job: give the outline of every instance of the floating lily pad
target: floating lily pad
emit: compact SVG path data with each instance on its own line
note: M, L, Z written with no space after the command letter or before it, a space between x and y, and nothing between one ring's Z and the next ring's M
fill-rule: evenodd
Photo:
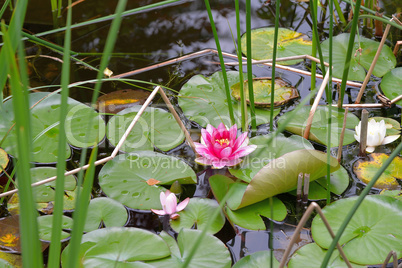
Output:
M265 230L266 228L263 220L261 216L271 218L271 210L270 201L267 199L264 200L237 210L232 210L227 206L224 207L225 214L230 222L244 228L251 230ZM231 186L231 184L238 183L225 176L221 175L214 175L209 178L210 185L214 195L220 203ZM273 220L278 221L284 220L287 214L287 210L285 205L278 198L274 197L273 200Z
M373 119L377 122L379 122L382 120L384 120L386 128L386 136L395 135L396 135L400 134L401 128L401 126L399 122L391 118L383 117L373 117L368 120Z
M115 227L94 230L93 231L83 235L81 243L80 254L80 266L85 267L141 267L141 261L155 260L169 256L170 252L169 248L162 238L148 231L137 228ZM62 264L65 264L68 257L69 246L67 246L62 255Z
M18 254L14 254L5 252L0 252L0 267L3 268L22 268L22 256Z
M229 251L223 243L219 239L214 236L206 234L203 238L187 267L190 268L207 268L211 267L218 268L231 268L231 259ZM182 229L179 233L176 244L173 238L165 233L162 233L161 236L169 246L171 251L171 256L163 259L146 262L157 268L172 267L181 267L188 257L190 252L201 233L202 232L198 230Z
M19 219L19 215L15 215L0 219L0 249L5 250L10 253L21 253L21 242L20 238ZM42 242L40 243L42 252L48 247L48 243Z
M366 197L359 207L349 223L339 241L339 245L343 245L343 249L347 258L352 262L364 265L382 264L391 250L395 251L398 259L402 257L402 229L398 223L402 223L402 202L394 198L380 195L372 195ZM354 205L358 196L339 200L323 208L323 212L329 223L335 234L344 220L344 216L339 215L346 215ZM320 246L326 249L330 246L332 239L327 230L321 218L317 215L313 220L311 229L314 241Z
M314 148L309 141L299 136L295 135L290 137L286 137L282 134L277 135L273 140L271 134L267 135L263 135L254 137L249 140L249 145L257 145L257 149L250 154L244 157L243 160L238 167L233 168L229 168L230 173L240 179L246 182L250 182L255 175L259 171L272 160L281 156L289 152L301 149L314 149Z
M297 250L292 256L288 264L288 268L299 268L303 267L314 268L320 268L323 261L327 252L327 251L319 246L315 243L311 243L306 245L305 245ZM346 263L343 260L340 256L338 251L334 250L330 259L327 267L330 268L343 267L347 267ZM359 266L361 265L352 264L352 267L358 268L359 267L367 267L365 266Z
M47 163L57 162L58 152L59 126L61 97L58 93L45 98L49 93L43 92L29 94L29 102L31 106L43 98L45 99L31 109L31 120L33 144L33 154L32 161L36 162ZM75 147L79 148L93 146L102 140L105 135L105 121L93 109L69 97L67 106L68 112L65 124L66 132L68 143ZM1 146L10 154L17 157L17 151L16 132L13 126L14 122L14 117L12 103L12 99L3 104L3 108L0 112L0 139L7 135L7 137ZM71 150L66 142L65 148L66 152L66 158L71 157ZM92 126L89 130L89 123L88 119L94 121ZM11 127L12 130L7 134Z
M348 80L364 81L366 74L366 70L368 70L373 62L374 57L379 47L379 42L361 36L358 40L356 36L349 68ZM333 53L332 51L333 77L342 78L345 66L345 60L346 58L349 40L351 37L349 33L343 33L333 38ZM380 77L384 76L389 71L395 67L396 63L396 59L390 47L384 45L373 71L373 75ZM329 56L329 38L321 43L324 61L328 62ZM359 47L359 42L362 49L361 53L358 51Z
M84 231L87 232L95 230L101 227L119 227L123 226L127 221L128 216L127 211L124 206L120 203L112 199L103 197L99 197L91 200L88 207L87 218L85 224Z
M53 215L46 215L37 218L38 222L39 239L50 242L51 241L52 231L53 219ZM72 230L73 223L73 219L69 217L63 215L62 218L62 223L61 240L64 240L70 237L70 233L63 230L68 229Z
M330 174L330 191L337 195L341 194L346 190L349 185L349 175L347 171L344 167L340 166L340 168ZM326 176L324 176L314 181L310 182L309 188L308 199L311 200L322 200L327 198L327 186L326 188L327 183ZM293 195L296 195L296 190L289 192Z
M277 58L301 55L311 55L312 47L312 43L305 34L300 33L284 28L278 28ZM274 39L275 28L272 27L262 28L251 30L251 39L252 59L259 60L272 59L273 55ZM246 54L247 48L247 41L246 34L244 34L241 39L241 45L243 53ZM303 61L303 59L298 60L284 61L278 63L284 65L291 65Z
M167 151L176 147L184 141L185 136L172 114L164 110L156 108L148 107L139 119L139 120L128 136L121 149L123 152L131 152L141 150L152 150L156 147L163 151ZM112 145L116 146L141 107L139 106L134 106L120 112L115 116L111 118L107 125L107 137Z
M355 162L353 166L353 170L357 177L359 179L365 183L368 184L381 167L383 166L385 162L389 157L388 155L381 153L373 153L368 156L370 161L365 161L364 159L360 159ZM402 180L402 158L397 155L388 167L382 174L375 184L374 187L382 189L396 189L399 185L396 179Z
M275 268L279 267L279 263L274 257L273 260L273 266L271 266L271 252L269 251L259 251L246 256L239 260L233 267L234 268L255 268L268 267Z
M4 150L0 148L0 173L2 173L4 169L5 170L8 165L9 161L8 155Z
M254 78L253 81L254 103L256 107L270 107L271 101L271 78L264 78ZM299 97L299 94L296 88L290 85L280 78L275 78L274 102L274 106L279 106L285 104L291 100ZM231 87L232 91L232 95L239 101L241 101L240 82L235 84ZM243 87L245 94L247 103L250 103L248 91L248 80L246 80Z
M290 190L297 186L298 173L310 173L310 181L313 181L325 175L327 168L327 158L326 154L320 151L303 149L287 153L282 156L271 161L258 172L253 178L249 184L243 183L237 183L233 184L234 190L234 194L230 195L227 202L228 206L234 210L256 203L265 199ZM331 156L330 163L331 173L339 168L339 164L337 160Z
M319 106L316 111L313 120L309 135L309 140L310 140L326 145L327 138L328 118L328 107ZM291 118L289 123L285 127L286 130L295 134L303 136L311 108L311 106L304 106L297 113L291 112L286 113L279 118L278 123L279 127L289 117ZM341 131L343 126L344 114L344 110L342 109L332 108L331 125L331 147L335 147L339 146L339 140ZM355 132L354 127L359 124L359 119L351 113L348 113L347 117L345 133L343 143L343 145L347 145L355 141L354 134Z
M122 89L124 90L119 90L103 95L99 97L96 103L96 109L102 113L111 113L115 114L125 109L134 105L142 105L149 96L150 92L140 89Z
M400 89L402 88L402 67L398 67L398 68L393 69L386 74L384 76L381 81L380 85L381 89L385 95L386 96L391 100L401 95L402 93ZM401 100L396 103L400 106L402 106L402 100Z
M222 122L227 126L232 125L230 121L229 111L222 72L215 72L212 76L206 77L199 75L194 76L184 84L180 91L178 102L186 117L191 120L196 122L203 127L210 124L216 127ZM255 108L257 125L269 123L270 114L270 110L261 108ZM232 95L232 102L236 124L241 126L241 104ZM239 73L234 71L227 72L229 87L232 87L234 84L239 83ZM274 113L274 117L278 114L280 110L275 108Z
M206 228L210 218L217 208L219 210L219 204L215 200L204 198L191 198L185 210L178 212L180 216L179 218L170 222L172 228L178 233L182 228L189 229L195 226L195 229L202 230ZM217 233L224 225L225 221L225 217L222 211L216 218L214 222L207 228L209 228L207 232L211 234Z
M194 184L197 180L196 175L190 166L177 158L150 151L141 151L128 154L121 154L105 164L102 168L99 174L99 183L104 193L110 197L131 208L136 209L162 209L159 197L161 192L166 190L162 185L169 185L178 180L182 184ZM161 182L150 186L147 181L152 178Z
M390 196L399 200L402 201L402 190L383 190L379 193L382 195Z

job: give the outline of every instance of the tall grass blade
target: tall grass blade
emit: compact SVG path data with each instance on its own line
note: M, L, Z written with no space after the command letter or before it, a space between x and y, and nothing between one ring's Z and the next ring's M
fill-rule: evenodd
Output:
M12 43L11 39L18 41L21 33L18 31L11 32L12 38L2 23L3 38L6 43L1 52L5 59L4 64L8 65L7 71L10 76L10 84L12 89L13 99L13 109L15 117L17 138L18 180L20 212L20 226L22 254L22 258L24 267L31 267L35 268L43 267L43 263L37 225L37 218L38 214L34 202L31 186L30 162L31 146L31 134L27 84L27 75L26 70L21 70L26 67L24 63L24 56L22 44L19 51L19 58L21 69L18 68L15 58L15 44ZM15 10L27 8L20 6L18 2Z
M252 57L251 36L251 5L250 0L246 0L246 38L247 42L246 47L247 45L247 70L248 82L248 86L250 105L251 124L252 130L256 130L256 120L255 107L254 100L253 83L253 79L252 68L253 70L252 61Z
M279 13L280 7L280 0L276 0L275 17L275 24L274 39L273 48L272 63L271 84L271 92L270 117L270 130L272 133L273 129L273 124L274 104L275 91L276 63L277 47L278 41L279 21L280 11ZM271 234L270 237L271 239Z
M334 0L335 7L338 14L339 18L343 24L346 24L347 23L345 18L343 14L339 3L338 0ZM333 5L329 5L332 7L329 9L332 14L333 12Z
M235 123L233 108L232 103L232 99L230 90L227 77L226 68L224 61L220 44L218 35L217 34L216 28L212 14L211 8L210 7L209 0L204 0L205 3L210 23L213 33L217 49L223 76L225 88L225 90L228 106L231 125L234 125Z
M17 2L11 18L9 31L13 35L9 36L10 42L10 48L13 53L10 55L14 55L17 47L21 38L20 34L21 32L25 16L28 3L28 0L21 0ZM0 89L1 87L0 96L0 111L2 106L3 100L3 90L7 80L7 76L8 72L7 71L8 66L9 65L5 64L3 68L5 67L0 74ZM0 63L6 63L7 59L9 55L6 55L7 51L3 48L0 52ZM4 33L5 28L1 30Z
M48 268L55 268L60 267L61 236L62 226L63 205L64 189L65 177L64 175L66 167L66 156L65 145L67 141L65 130L65 123L68 110L67 102L69 94L69 90L68 86L70 79L70 61L71 35L71 31L70 27L72 22L72 8L69 8L67 12L67 19L66 24L67 29L65 33L64 44L64 50L61 81L61 91L60 122L59 129L58 152L57 174L55 198L53 216L51 242L49 251ZM67 5L71 5L71 0L69 0Z
M239 0L236 0L235 3L236 18L237 40L237 48L239 67L240 92L241 104L241 126L243 131L246 132L248 131L248 122L247 118L248 116L247 105L244 92L244 87L243 66L242 54L241 41L240 16Z
M94 91L92 98L92 103L95 103L98 97L101 85L103 75L103 71L106 68L118 34L122 18L121 16L126 6L127 0L119 0L116 9L115 16L108 34L100 65L100 70L97 75L97 83L95 84ZM80 213L76 213L74 217L73 229L71 238L70 247L73 250L69 252L70 256L68 259L68 265L65 267L73 268L77 267L80 244L82 235L82 231L84 227L86 215L86 208L83 208ZM78 174L77 193L78 197L76 203L76 208L78 208L82 199L80 193L79 187L82 185L83 177L83 173L82 171ZM80 160L80 166L84 166L87 149L83 148ZM88 203L84 203L83 202L84 206L88 206ZM83 195L86 191L84 187ZM89 125L89 131L91 128ZM83 198L87 198L84 195ZM92 187L92 183L90 186Z
M7 9L7 7L9 4L11 0L6 0L3 4L0 11L0 18L2 18L6 9Z
M402 151L402 142L401 142L377 172L372 179L363 190L360 194L354 205L348 213L338 230L335 237L332 242L321 265L321 268L326 268L330 258L339 240L346 228L348 224L363 201L366 196L377 181L391 163L396 156Z
M352 51L353 50L356 31L358 18L359 18L359 13L361 2L361 0L356 0L354 12L350 34L350 40L349 38L348 48L345 61L344 68L341 85L341 90L339 98L340 98L339 105L338 107L342 107L346 87L346 83L350 66Z

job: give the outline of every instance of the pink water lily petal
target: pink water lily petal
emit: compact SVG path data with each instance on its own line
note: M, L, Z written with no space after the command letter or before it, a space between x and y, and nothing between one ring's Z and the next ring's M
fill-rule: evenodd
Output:
M164 209L167 215L168 214L172 214L176 212L177 203L177 199L175 195L176 194L170 193L167 197Z
M161 215L163 215L161 216L168 214L163 210L158 210L152 209L150 210L156 214Z
M190 200L190 198L188 197L185 199L177 205L176 210L177 212L181 211L186 207Z
M235 154L237 158L245 156L249 154L254 151L257 147L257 145L251 145L244 147L240 148L235 152L233 153Z
M232 149L231 147L227 147L223 149L220 153L220 158L224 159L228 159L232 153Z

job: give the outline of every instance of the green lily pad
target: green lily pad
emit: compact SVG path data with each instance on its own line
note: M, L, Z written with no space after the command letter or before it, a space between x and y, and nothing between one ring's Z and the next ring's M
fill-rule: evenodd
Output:
M184 140L185 136L172 114L164 110L156 108L148 107L144 112L137 123L128 136L121 149L122 151L129 152L144 150L152 150L156 147L163 151L171 150L181 144ZM141 106L133 106L118 113L110 119L107 125L107 137L112 145L116 146L125 132L127 128L137 114Z
M380 195L383 195L390 196L399 200L402 201L402 190L382 190L380 193Z
M212 76L206 77L199 75L194 76L184 84L180 91L178 102L186 117L191 120L196 122L203 127L210 124L216 127L222 122L227 126L232 125L230 121L229 111L222 72L215 72ZM270 114L270 110L261 108L255 108L257 125L269 123ZM232 95L232 102L235 120L237 125L241 125L241 104ZM234 71L229 71L227 74L229 86L230 87L239 82L239 73ZM278 115L280 109L274 109L274 116Z
M384 94L386 96L391 100L401 95L402 81L402 67L398 67L398 68L393 69L384 75L384 76L381 81L380 86L380 87ZM401 100L397 102L397 105L402 106L402 100Z
M80 254L80 265L83 267L149 267L147 266L140 266L142 261L154 260L166 257L170 255L169 248L162 238L148 231L139 228L111 227L93 231L83 235L81 243ZM68 257L68 245L62 255L62 264L65 264Z
M366 70L368 70L373 62L374 57L378 49L380 43L376 41L360 36L359 40L355 37L355 41L349 68L348 80L364 81L366 74ZM333 77L342 78L345 66L345 61L350 37L351 38L349 33L343 33L333 38L333 53L332 51ZM384 45L377 62L373 70L373 75L380 77L384 76L389 71L395 67L396 63L396 59L390 47ZM329 38L321 43L321 45L324 61L328 62L329 58ZM360 41L360 45L362 49L361 54L357 50L359 49L359 45L358 41Z
M244 183L237 183L230 187L235 187L234 194L230 195L227 202L228 206L234 210L256 203L265 199L276 195L280 193L286 192L297 186L298 173L310 173L310 181L313 181L321 177L326 174L327 166L326 162L327 158L326 154L320 151L303 149L284 154L284 155L271 161L256 174L248 185ZM330 158L331 173L339 168L339 162L333 157Z
M388 155L381 153L373 153L368 156L370 161L365 161L364 159L360 159L355 162L353 166L353 170L357 177L359 179L365 183L368 184L381 167L383 166L385 162L389 157ZM399 187L399 185L396 179L402 180L402 158L397 155L388 167L382 174L375 184L374 187L382 189L395 189Z
M278 28L277 58L301 55L311 55L312 47L312 43L305 34L300 33L284 28ZM275 28L272 27L262 28L251 30L251 39L252 59L259 60L272 59L273 55L274 39ZM246 54L247 48L247 38L245 33L241 39L241 45L243 53ZM278 63L284 65L291 65L303 61L303 59L298 60L284 61Z
M346 190L349 185L349 175L347 171L344 167L340 166L340 168L330 174L330 191L336 195L340 195ZM309 187L308 200L322 200L327 198L327 190L326 184L327 186L326 175L314 181L310 182ZM292 195L296 195L296 189L290 192Z
M8 165L9 161L8 155L4 150L0 148L0 173L4 171L2 170L5 170Z
M229 168L230 173L234 176L246 182L250 182L255 175L266 165L272 160L281 156L289 152L301 149L314 149L314 148L309 141L299 136L295 135L290 137L286 137L282 134L277 135L269 144L269 142L272 136L271 134L253 137L249 141L249 145L257 145L257 149L250 154L244 157L243 160L238 167L233 168Z
M103 197L99 197L91 200L88 207L87 218L85 224L84 231L87 232L95 230L101 227L119 227L124 226L127 221L128 217L127 211L124 206L120 203L112 199Z
M315 243L311 243L303 246L296 251L292 256L288 263L288 268L298 268L302 267L315 268L320 268L325 256L327 251L319 246ZM335 249L330 259L327 267L330 268L347 267L346 263L343 260L340 256L338 251ZM353 264L352 263L352 267L358 268L359 267L367 267L359 265Z
M269 199L264 200L240 209L234 210L231 209L227 206L223 207L228 220L232 223L244 228L251 230L265 230L266 228L263 220L261 216L271 218L271 208ZM214 175L209 178L210 185L214 195L220 203L231 186L231 184L237 184L233 180L228 177L221 175ZM284 220L287 214L287 210L285 206L282 201L275 197L273 199L273 220L278 221Z
M205 234L199 246L188 265L187 268L207 268L211 267L218 268L231 268L231 259L229 251L223 243L219 239L214 236ZM162 237L170 247L171 251L171 256L166 258L147 262L155 267L161 268L168 267L181 267L188 257L191 250L198 238L201 234L201 230L181 229L177 238L177 244L175 243L173 238L167 235L162 236Z
M347 258L352 262L364 265L369 265L380 264L384 262L387 255L392 250L397 253L397 258L402 258L402 229L398 223L402 223L402 202L394 198L380 195L372 195L366 197L355 213L339 240L339 244L343 245L343 249ZM323 208L323 212L335 234L336 234L344 220L344 216L339 215L346 215L354 205L358 196L339 200ZM320 246L326 249L330 246L332 239L325 227L321 218L317 216L313 219L311 230L314 241Z
M31 120L33 144L33 155L32 162L49 163L57 162L58 152L59 126L61 97L58 93L45 98L49 93L43 92L29 94L29 102L31 106L43 98L45 99L31 109ZM95 145L102 140L105 135L105 123L101 116L91 108L69 97L67 106L68 112L65 124L67 140L72 146L81 148ZM14 117L12 103L12 99L3 104L3 108L0 112L0 138L4 137L12 126L12 129L1 146L10 154L16 156L17 152L16 132L13 126L14 122ZM71 150L67 142L65 146L66 154L67 159L71 156ZM94 122L90 130L89 123L88 118Z
M37 218L38 222L39 239L50 242L51 240L52 233L53 215L46 215ZM73 219L69 217L63 215L62 218L62 223L61 240L64 240L70 237L70 233L63 230L66 229L70 229L71 231L73 224Z
M0 252L0 267L3 268L22 268L22 256L18 254L14 254L5 252Z
M193 184L197 182L196 175L190 166L177 158L150 151L141 151L120 155L105 164L102 168L99 174L99 184L106 195L131 208L136 209L162 209L159 197L161 192L166 190L162 185L169 185L176 181L182 184ZM158 183L147 183L151 179L159 181Z
M181 216L178 219L170 221L171 227L178 233L182 228L191 229L194 225L196 229L201 230L205 229L210 218L216 209L219 209L219 204L215 200L204 198L191 198L188 204L184 210L177 213ZM225 221L225 217L222 211L215 220L209 227L207 232L211 234L217 233L224 225Z
M383 117L371 117L373 118L369 118L369 120L373 119L377 122L379 122L382 120L384 120L386 128L386 136L395 135L396 135L400 134L401 128L401 126L399 122L391 118Z
M255 268L268 267L275 268L279 267L279 263L274 257L273 260L273 266L269 266L271 265L271 252L269 251L259 251L246 256L239 260L233 267L234 268Z
M254 103L256 107L270 107L271 101L271 78L261 78L254 78L253 81ZM275 78L274 102L274 106L279 106L285 104L291 100L299 97L299 94L296 88L290 85L280 78ZM241 101L240 82L235 84L231 87L232 91L232 95L239 101ZM247 103L250 103L248 91L248 81L246 80L243 87L245 94Z
M318 106L316 111L313 120L309 135L309 140L317 142L326 146L327 139L328 117L328 107ZM279 118L278 123L279 127L289 116L291 118L289 123L285 127L286 130L292 133L303 136L307 123L307 119L309 115L311 108L310 106L304 106L296 113L292 112L286 113ZM342 109L332 108L331 125L331 147L335 147L339 146L339 140L341 131L343 126L344 114L344 110ZM355 141L354 134L355 132L354 127L359 124L359 119L351 113L348 113L347 117L345 133L343 143L343 145L347 145Z

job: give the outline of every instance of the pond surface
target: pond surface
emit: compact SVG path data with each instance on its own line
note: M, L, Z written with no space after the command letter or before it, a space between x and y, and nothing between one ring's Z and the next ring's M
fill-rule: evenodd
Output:
M182 1L146 12L134 14L124 18L114 51L108 67L116 75L151 66L157 63L209 48L216 48L203 0L195 1ZM192 76L198 74L208 76L220 69L218 56L208 54L203 56L136 74L130 78L153 82L178 90ZM106 21L93 25L73 29L72 50L81 53L78 57L94 66L98 66L111 21ZM235 233L228 223L218 235L230 249L234 263L244 256L254 252L269 249L268 242L269 231L252 231L240 228ZM234 1L211 1L214 17L223 51L235 54L234 42L231 32L235 33L236 27ZM308 3L292 1L281 1L281 9L280 26L306 34L311 37L311 19L308 11ZM301 213L295 213L295 198L287 193L279 197L289 206L288 211L292 210L284 223L275 223L274 246L277 258L281 256L293 232L292 224L297 224ZM33 86L59 84L61 64L48 58L38 57L31 61L32 72L31 81ZM114 12L116 1L103 1L87 0L77 4L73 11L73 22L80 22L108 15ZM36 3L42 1L30 1L26 28L33 32L40 32L53 28L50 9ZM364 186L353 174L352 167L359 149L357 142L344 147L342 164L349 172L351 180L349 188L340 197L332 196L333 200L344 197L358 195ZM252 2L252 28L256 28L274 25L274 2L258 0ZM203 182L206 178L202 167L189 162L195 157L188 146L182 145L168 153L184 159L200 174L198 187L189 187L188 192L203 197L208 195L208 187ZM310 93L310 76L277 69L277 75L287 81L298 89L302 98ZM148 213L136 212L131 210L128 225L140 227L156 231L161 227L156 218ZM394 106L390 109L371 109L368 117L379 116L394 118L399 121L401 117L401 108ZM96 78L96 73L75 63L71 82ZM362 99L362 103L374 103L378 102L375 96L378 90L378 81L371 81ZM92 90L80 88L73 88L70 96L82 102L91 102ZM327 14L319 10L319 28L321 41L327 38L328 32ZM102 86L101 93L108 93L117 90L137 87L122 83L108 82ZM41 54L55 57L55 54L42 47L27 43L27 50L29 55ZM380 1L380 5L384 10L384 14L389 16L397 11L398 1ZM264 66L253 66L253 73L257 76L271 76L271 68ZM353 104L358 92L358 88L348 87L344 102ZM126 10L158 2L152 0L142 1L129 1ZM389 44L401 39L401 32L393 29L388 39ZM101 156L111 155L109 146L105 141L101 148ZM374 31L361 26L361 34L371 39ZM299 246L311 241L307 229L303 234ZM76 166L80 151L76 150L73 159L69 164L71 168ZM44 37L57 43L63 33ZM288 105L282 110L281 114L294 108L300 100ZM196 137L199 132L198 125L186 122L188 126L192 125L192 131ZM258 134L268 133L269 126L263 125L258 128ZM308 71L309 66L301 63L292 67ZM350 6L342 2L341 6L346 16L349 12ZM390 153L394 148L390 146L381 148L381 152ZM241 13L243 33L245 30L245 12ZM355 109L350 111L360 118L361 110ZM315 148L321 150L326 149L322 145L314 144ZM240 9L245 11L245 4L242 0ZM335 27L334 35L340 32L340 27ZM336 155L338 149L334 148L330 152ZM400 56L396 66L402 65ZM96 195L103 195L100 189ZM172 98L173 102L177 103L176 99ZM155 104L161 102L156 99Z

